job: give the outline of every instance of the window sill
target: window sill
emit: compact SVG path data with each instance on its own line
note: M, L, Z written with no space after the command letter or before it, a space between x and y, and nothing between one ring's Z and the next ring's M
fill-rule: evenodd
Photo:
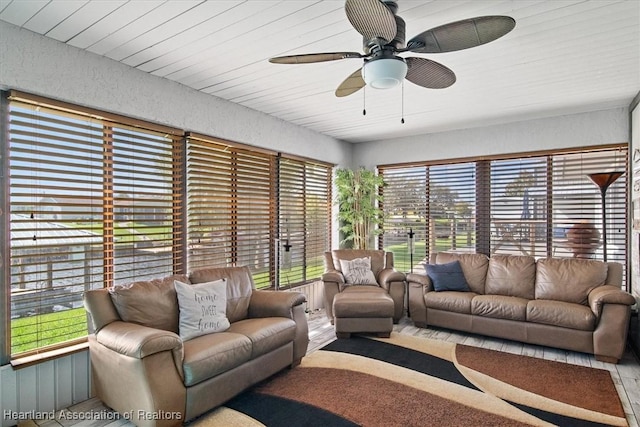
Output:
M15 358L10 361L11 366L15 369L20 369L28 367L51 360L67 356L87 350L89 347L87 340L79 343L51 350L23 356Z

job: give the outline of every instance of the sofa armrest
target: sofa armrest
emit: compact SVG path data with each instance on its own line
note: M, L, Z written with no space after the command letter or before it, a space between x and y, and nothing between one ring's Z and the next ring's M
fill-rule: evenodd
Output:
M404 285L405 280L407 276L403 273L391 268L386 268L381 271L378 278L380 285L384 288L388 290L391 283L394 282L400 282Z
M299 292L282 291L260 290L254 290L252 293L249 306L249 317L253 318L276 317L284 317L293 319L293 308L306 302L306 296Z
M96 335L96 341L111 350L123 355L139 359L164 351L170 351L181 354L183 345L182 341L177 334L172 332L121 321L115 321L103 327Z
M599 317L602 312L602 308L604 304L616 304L632 306L636 301L632 295L616 286L610 285L604 285L595 288L588 294L588 303L594 313Z
M425 287L424 292L429 292L434 290L433 285L430 279L426 274L411 273L407 275L407 283L414 283Z
M345 284L345 280L344 276L340 271L336 270L330 270L322 274L321 278L323 282L333 282L339 284L337 285L341 285Z

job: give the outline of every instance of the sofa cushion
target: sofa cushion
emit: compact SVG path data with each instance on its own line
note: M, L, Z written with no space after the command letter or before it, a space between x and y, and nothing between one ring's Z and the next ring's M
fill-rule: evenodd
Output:
M246 335L228 332L202 335L191 340L184 342L184 355L183 366L185 386L191 386L239 366L251 358L252 346L251 340Z
M227 279L227 302L226 315L231 323L247 318L249 305L252 293L255 287L251 273L248 267L215 267L196 269L189 276L192 284L207 282L223 279Z
M154 328L166 330L177 333L179 332L179 315L177 297L173 281L177 280L188 284L190 279L185 275L171 275L166 277L145 281L139 281L124 285L119 285L109 288L110 297L121 319L126 322L130 322Z
M426 306L428 308L465 314L471 314L471 307L472 299L479 294L472 292L443 291L443 292L427 292L424 297Z
M473 298L471 305L471 314L490 318L514 320L519 321L526 321L527 304L530 300L518 297L498 295L479 295Z
M446 264L458 260L471 290L476 293L481 294L485 294L485 281L489 263L489 259L486 255L471 253L454 253L440 252L436 254L435 261L436 264Z
M526 320L529 322L587 331L594 331L596 318L590 307L579 304L549 300L530 300L527 306L527 315Z
M597 287L604 285L607 277L607 264L601 261L569 258L549 258L538 260L535 287L535 299L554 300L586 305L588 301L588 295L590 291Z
M296 328L296 323L291 319L280 317L269 317L265 318L254 318L246 319L233 323L227 332L238 333L247 336L250 340L252 344L252 348L251 357L252 359L276 349L294 340Z
M179 334L182 340L188 340L204 334L220 332L227 330L230 325L229 321L226 317L226 295L227 283L226 279L219 279L219 280L191 285L183 283L179 281L174 282L178 299L179 311Z
M535 295L535 289L536 267L535 258L530 256L502 255L492 255L489 261L485 289L485 294L511 296L528 299L534 299Z
M356 258L352 260L340 260L340 267L345 279L346 283L350 285L376 285L378 284L375 276L371 268L371 257L363 257L361 258Z
M458 260L444 264L429 264L425 265L425 270L433 285L435 291L470 291L470 289Z

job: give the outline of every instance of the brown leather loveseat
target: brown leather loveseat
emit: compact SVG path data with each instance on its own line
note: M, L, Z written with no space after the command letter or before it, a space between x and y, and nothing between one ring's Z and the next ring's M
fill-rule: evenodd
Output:
M621 290L622 278L622 267L620 263L568 258L549 258L536 260L529 256L494 255L490 258L481 254L442 253L430 256L430 263L454 265L457 260L468 285L468 291L452 290L435 291L434 284L426 273L414 273L407 276L409 291L409 312L416 326L423 327L431 325L529 343L594 354L598 361L617 363L622 356L626 343L631 307L636 301L630 294Z
M89 338L90 353L95 393L104 403L140 426L179 425L223 403L254 384L289 366L296 366L306 353L308 342L308 328L304 307L305 296L301 293L256 290L250 271L247 267L205 268L193 271L190 275L176 275L150 281L141 281L128 285L85 292L85 306L90 315L95 331ZM226 313L230 326L222 332L208 333L186 340L180 339L179 330L183 326L174 281L193 285L219 282L226 278Z

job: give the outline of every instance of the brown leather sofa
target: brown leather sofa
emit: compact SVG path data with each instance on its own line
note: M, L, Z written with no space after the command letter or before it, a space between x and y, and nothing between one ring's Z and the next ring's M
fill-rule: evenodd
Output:
M594 354L597 360L616 364L622 356L626 343L631 307L636 301L630 294L621 290L622 278L622 267L620 263L568 258L549 258L536 260L529 256L494 255L490 258L481 254L437 253L430 256L430 264L444 264L459 260L470 291L436 291L426 272L407 275L409 294L409 312L416 326L423 327L431 325L534 344Z
M335 322L333 310L334 297L339 293L351 293L360 292L369 293L378 291L389 295L393 301L394 306L392 320L396 324L404 314L406 290L405 274L394 269L393 253L380 250L367 250L339 249L324 253L324 263L325 269L322 279L324 283L324 305L326 315L333 325ZM370 257L370 264L376 283L372 284L348 284L343 273L340 261L352 261L356 258ZM371 318L364 318L363 323L371 322ZM351 325L353 330L357 329L356 325Z
M106 289L92 290L85 293L84 302L95 329L89 340L94 389L99 399L140 426L179 425L223 403L254 384L289 366L296 366L306 353L308 342L308 327L303 303L306 299L302 293L256 290L250 271L245 267L205 268L193 271L189 276L178 275ZM178 334L179 312L174 280L194 284L213 281L227 278L227 316L231 326L226 331L207 334L183 342Z

